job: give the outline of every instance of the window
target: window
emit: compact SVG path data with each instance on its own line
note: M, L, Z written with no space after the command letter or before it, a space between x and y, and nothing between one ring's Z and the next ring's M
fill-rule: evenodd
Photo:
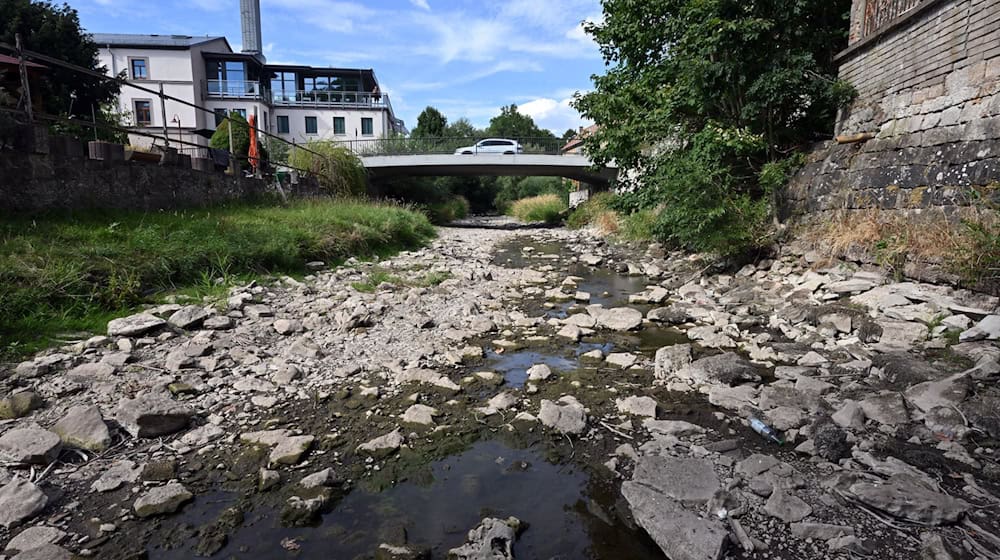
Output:
M215 124L216 128L220 126L224 121L227 116L227 110L223 108L216 108L214 110Z
M140 125L147 126L152 124L151 115L151 101L147 100L135 100L134 102L135 116L137 124Z
M345 117L333 117L334 135L346 135L346 126Z
M239 114L244 119L248 118L247 117L247 109L243 108L235 108L237 109L232 109L231 112L234 112Z
M366 136L370 136L374 134L373 129L373 118L361 118L362 130L362 135Z
M290 132L289 117L287 116L277 116L277 132L280 134L286 134Z
M271 85L273 100L277 102L284 102L295 101L296 97L296 74L293 72L276 72L271 80Z
M317 117L305 117L305 124L306 134L317 134L318 132Z
M149 78L148 73L148 59L144 58L130 58L131 75L133 80L145 80Z

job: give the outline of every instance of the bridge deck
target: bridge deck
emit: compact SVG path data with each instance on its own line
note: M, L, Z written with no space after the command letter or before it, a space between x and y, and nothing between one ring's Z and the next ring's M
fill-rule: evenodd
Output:
M369 156L360 158L373 179L410 175L415 176L558 176L577 180L596 185L606 185L617 176L618 170L612 166L595 169L590 159L582 155L555 155L533 154L504 155L498 154L455 155L444 154Z

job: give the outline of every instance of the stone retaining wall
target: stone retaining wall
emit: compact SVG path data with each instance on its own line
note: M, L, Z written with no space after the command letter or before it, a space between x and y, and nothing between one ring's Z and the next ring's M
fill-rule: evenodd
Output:
M1000 181L1000 0L928 0L869 38L852 33L853 44L841 54L841 76L857 88L858 98L838 116L837 135L872 134L872 139L852 144L829 143L818 147L810 154L808 163L793 180L787 194L786 214L812 214L838 210L878 209L905 211L936 207L948 210L976 204L997 194L991 186ZM866 0L856 0L852 15L852 30L857 31Z

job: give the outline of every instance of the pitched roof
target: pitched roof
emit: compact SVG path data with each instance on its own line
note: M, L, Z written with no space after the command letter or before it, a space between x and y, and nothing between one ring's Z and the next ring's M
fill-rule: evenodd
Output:
M225 36L210 36L198 37L183 35L163 35L100 33L93 33L90 38L99 46L109 45L122 47L126 46L135 47L186 49L201 44L221 39L226 42Z

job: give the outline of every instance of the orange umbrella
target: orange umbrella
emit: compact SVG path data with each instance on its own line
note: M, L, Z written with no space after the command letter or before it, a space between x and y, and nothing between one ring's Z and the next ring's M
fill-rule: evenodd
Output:
M249 143L248 158L251 165L255 170L259 167L259 153L257 141L256 120L255 115L250 115L248 119L249 131Z

